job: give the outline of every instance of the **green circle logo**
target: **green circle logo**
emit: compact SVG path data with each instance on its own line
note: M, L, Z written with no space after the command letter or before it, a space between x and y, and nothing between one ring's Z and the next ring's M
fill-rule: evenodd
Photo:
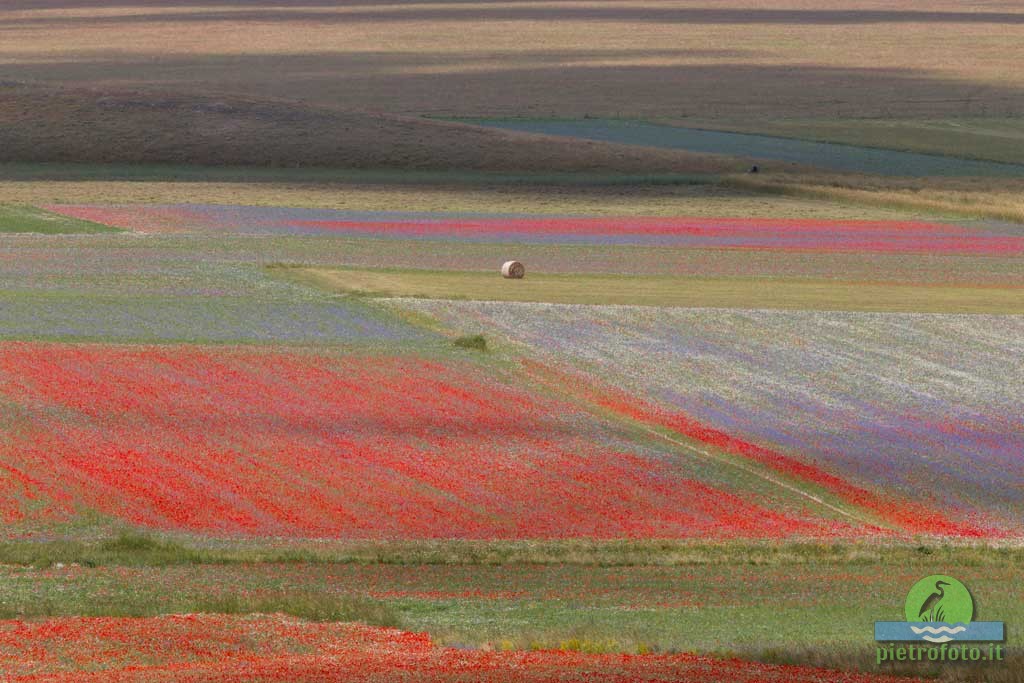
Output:
M955 578L944 575L932 575L918 581L911 589L905 602L905 614L907 622L936 622L969 624L974 616L973 598L965 585Z

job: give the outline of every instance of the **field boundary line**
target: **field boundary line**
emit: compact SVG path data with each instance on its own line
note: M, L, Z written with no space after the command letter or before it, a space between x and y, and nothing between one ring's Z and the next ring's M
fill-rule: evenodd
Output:
M721 455L716 455L710 451L673 437L634 418L603 407L591 401L563 390L542 379L541 384L551 391L566 398L577 405L584 404L592 413L601 414L607 419L612 419L631 426L680 447L695 459L701 456L746 472L784 489L792 492L842 516L862 524L889 529L893 527L884 523L839 507L809 492L750 466ZM533 349L523 341L511 338L506 334L498 333L511 347L510 360L517 360L521 364L524 359L530 359ZM438 331L453 331L451 327L440 322L437 318L432 318ZM399 296L389 296L378 299L386 304L408 298ZM522 370L512 370L514 375L520 375Z
M725 457L716 455L705 449L675 438L647 425L634 421L637 427L644 431L657 436L690 452L700 454L710 459L726 464L744 471L815 502L824 507L856 521L874 526L882 526L878 522L866 517L862 517L836 506L813 494L761 471Z

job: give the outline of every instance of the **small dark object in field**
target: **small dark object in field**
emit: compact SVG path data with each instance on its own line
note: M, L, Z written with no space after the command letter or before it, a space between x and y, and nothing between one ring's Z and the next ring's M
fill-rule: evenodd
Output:
M471 349L481 351L487 351L487 343L485 337L482 335L478 334L476 335L464 336L454 339L454 345L461 348Z
M754 165L749 169L749 173L759 173L759 167L758 165Z
M507 279L522 279L525 274L525 267L520 261L507 261L502 265L501 272L503 277Z

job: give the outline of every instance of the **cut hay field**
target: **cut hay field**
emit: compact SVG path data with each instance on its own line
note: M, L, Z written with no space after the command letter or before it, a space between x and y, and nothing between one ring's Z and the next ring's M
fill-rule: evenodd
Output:
M125 264L98 243L88 248L99 269L54 260L49 246L25 245L10 252L12 258L39 258L42 252L62 268L45 276L54 315L73 321L81 316L53 277L72 267L78 275L64 287L81 289L86 271L96 279L94 306L114 311L121 305L126 321L140 320L139 306L152 305L154 312L176 307L166 296L172 292L199 294L215 289L225 296L222 320L247 320L248 311L296 300L289 316L311 319L289 339L326 339L322 321L316 322L302 310L323 310L325 316L371 315L360 301L304 300L284 283L311 284L331 292L545 302L971 313L1020 313L1024 238L1015 226L996 224L967 225L909 220L796 219L620 216L610 217L451 212L390 212L224 205L130 205L52 204L46 208L70 219L91 221L151 236L135 249L132 269L146 269L147 277L126 293L122 303L104 298L125 288L102 278ZM146 320L147 336L133 335L113 322L109 332L123 339L225 341L232 338L211 323L195 323L196 336L189 337ZM511 255L529 260L531 277L511 285L486 273ZM49 339L42 331L55 323L22 313L24 329ZM261 276L254 267L270 264L275 279L252 290ZM206 252L196 253L187 235L203 234ZM83 323L79 338L96 338ZM240 340L269 338L264 334L235 337ZM22 267L16 277L21 282L31 274ZM18 299L10 299L11 310L18 311ZM115 254L128 253L122 242Z
M531 274L525 280L509 283L496 279L493 272L464 272L413 270L294 268L270 268L271 272L292 281L309 283L328 291L382 297L410 297L569 304L664 306L668 307L793 309L800 310L1024 314L1024 287L924 285L826 280L767 280L748 278L711 279L698 277L556 274Z

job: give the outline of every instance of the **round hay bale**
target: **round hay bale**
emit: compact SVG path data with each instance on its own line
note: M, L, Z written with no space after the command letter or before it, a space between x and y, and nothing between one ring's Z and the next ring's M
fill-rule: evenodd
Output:
M522 279L525 274L525 267L520 261L507 261L502 265L501 272L503 277L509 279Z

